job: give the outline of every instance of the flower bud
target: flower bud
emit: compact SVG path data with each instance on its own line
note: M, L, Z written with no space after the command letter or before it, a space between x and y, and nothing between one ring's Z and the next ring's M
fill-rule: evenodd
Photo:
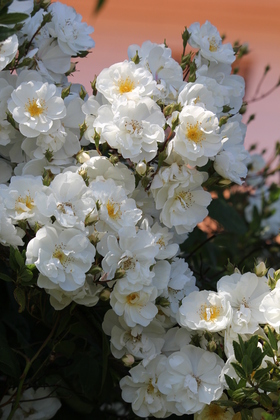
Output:
M103 289L99 296L99 298L100 300L105 302L109 300L110 300L110 295L111 293L109 289Z
M82 164L89 160L90 158L89 154L86 152L82 150L76 155L76 159L78 163Z
M255 265L254 270L255 274L259 277L261 277L265 276L268 270L266 267L266 266L264 262L261 262L257 265Z
M129 354L128 354L124 356L123 355L122 360L123 364L128 367L132 366L134 364L135 360L133 356Z
M145 162L139 162L136 167L136 171L139 175L143 176L146 172L147 168L147 166Z
M207 348L207 350L211 352L212 352L216 351L217 345L215 341L213 340L212 340L208 343Z

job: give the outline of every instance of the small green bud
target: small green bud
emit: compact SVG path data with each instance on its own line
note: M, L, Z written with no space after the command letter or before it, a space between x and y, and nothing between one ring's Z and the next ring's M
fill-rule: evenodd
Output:
M69 96L72 84L70 82L69 86L65 87L62 91L61 93L61 97L63 100L67 97Z
M247 120L247 125L252 121L255 119L255 114L251 114L249 117L248 122Z
M101 137L99 133L95 130L95 133L93 137L93 138L97 151L99 148L100 137Z
M45 157L48 161L49 162L51 162L53 159L53 152L48 149L47 149L44 155Z
M93 96L96 96L97 94L97 90L96 86L97 76L95 75L94 79L91 83L92 93Z
M110 163L112 163L114 165L118 163L119 161L119 157L116 155L111 155L109 159Z
M228 105L224 105L226 106L223 106L223 108L222 112L225 113L229 113L233 108Z
M164 116L166 117L170 115L172 115L172 113L176 111L181 112L182 110L182 105L179 103L174 103L167 105L163 110Z
M136 50L136 54L131 58L131 62L132 60L136 65L140 63L139 62L141 61L141 59L138 54L138 50Z
M167 298L161 297L157 299L156 304L163 307L168 307L170 306L170 302Z
M171 128L173 132L174 130L180 123L179 114L177 114L176 118L173 119L171 124Z
M219 127L221 127L227 123L227 122L231 116L232 115L228 115L226 116L222 116L219 121Z
M239 108L239 112L242 116L247 110L247 104L248 103L244 102L243 103L240 109Z
M212 340L208 342L207 346L207 350L211 352L212 352L216 351L217 347L217 345L215 341L213 340Z
M87 94L86 90L83 88L83 87L82 85L79 93L80 98L83 100L84 100Z
M79 125L80 133L80 139L82 138L88 127L85 121L83 123Z
M49 186L52 181L54 178L54 174L49 170L44 170L43 175L43 185L48 186Z
M97 265L93 265L87 273L88 274L90 274L94 276L102 273L102 271L103 271L101 267Z
M185 49L189 39L191 36L191 35L188 30L186 26L185 29L183 33L182 32L183 48Z

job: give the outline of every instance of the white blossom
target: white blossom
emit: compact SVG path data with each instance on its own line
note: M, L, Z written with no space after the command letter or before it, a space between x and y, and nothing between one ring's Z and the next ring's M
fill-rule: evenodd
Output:
M172 143L175 152L179 154L184 160L192 166L202 166L206 164L209 157L214 157L220 150L222 146L221 140L222 140L219 130L219 123L215 114L199 106L186 105L179 114L180 124L175 129L175 136Z
M252 273L246 273L242 275L238 273L235 273L230 276L225 276L220 279L217 284L217 289L218 293L222 292L227 294L231 306L233 310L232 320L230 326L235 333L244 334L252 334L259 328L259 324L264 324L266 321L263 313L259 309L262 299L267 295L270 290L265 277L259 277Z
M224 330L231 321L232 315L232 309L226 295L221 293L210 292L205 290L200 291L195 291L186 296L183 300L178 312L178 322L182 327L186 327L193 330L205 330L213 332Z
M95 257L95 248L90 242L85 233L77 229L69 228L64 230L59 227L49 226L44 226L37 232L35 237L28 244L26 254L26 264L35 264L40 273L38 280L38 286L47 289L51 288L51 283L58 285L65 291L74 291L83 286L86 278L86 272L90 269Z
M146 418L151 415L157 418L164 418L173 413L173 404L167 402L166 397L159 391L158 384L158 379L161 373L165 371L166 365L166 356L160 355L145 363L139 364L128 371L131 374L121 379L120 384L122 391L122 397L124 401L132 403L132 408L137 416Z
M222 44L222 40L218 31L208 20L202 26L197 22L192 24L188 29L191 36L188 42L192 47L196 48L200 48L200 52L202 56L211 61L227 63L231 64L235 61L235 57L233 49L231 44Z
M22 134L28 137L36 137L41 133L45 133L49 131L53 125L53 121L64 117L66 113L66 110L63 99L61 98L55 85L46 83L29 81L31 82L23 82L17 89L12 92L11 96L11 100L8 104L8 109L12 114L15 121L19 123L19 129Z
M138 67L132 62L125 61L123 62L114 64L109 68L102 70L97 79L96 86L99 92L101 92L110 103L123 96L124 98L131 99L139 98L139 97L152 95L156 87L156 83L153 78L150 72L143 67Z
M0 71L4 69L13 59L16 56L18 48L18 39L16 35L15 34L4 40L5 41L0 42Z
M24 419L33 420L48 420L54 417L56 413L61 407L61 403L59 399L55 396L51 388L43 388L41 387L34 390L34 388L29 388L24 391L21 397L18 408L14 414L15 420L26 420ZM12 408L13 399L9 404L4 405L1 408L1 413L4 420L8 418ZM8 402L11 398L11 395L5 395L2 399L0 403L1 405ZM14 390L10 390L10 393L14 393Z
M106 140L111 147L117 149L120 154L125 158L137 163L144 160L149 163L156 155L158 150L158 143L164 142L164 134L163 127L165 123L165 119L159 107L152 99L147 97L134 101L130 100L117 102L114 107L104 106L99 109L99 114L94 122L94 126L101 127L101 133L102 141Z
M111 351L114 357L119 358L123 357L126 354L130 354L137 359L146 359L160 353L161 349L165 342L164 338L165 330L159 322L155 319L146 327L137 324L135 327L129 327L125 322L123 316L120 317L115 314L113 310L110 310L106 312L102 326L103 329L106 334L111 336L110 343Z
M186 414L193 414L203 409L206 404L210 404L214 400L218 399L222 394L223 389L219 378L224 363L222 359L215 354L190 345L185 345L181 350L170 355L167 361L165 370L160 374L157 384L160 392L166 395L167 401L175 402L176 409L175 414L179 415Z
M95 44L90 35L93 31L93 27L89 26L84 22L82 22L82 16L76 12L73 8L59 2L51 4L48 8L48 11L52 13L52 18L51 22L47 23L47 28L50 34L53 38L57 38L58 44L63 52L71 56L75 56L80 52L93 48Z

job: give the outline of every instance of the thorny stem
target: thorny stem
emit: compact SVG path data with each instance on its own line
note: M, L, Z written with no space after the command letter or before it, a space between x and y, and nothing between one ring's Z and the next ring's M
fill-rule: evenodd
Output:
M7 420L11 420L13 417L19 405L21 396L22 396L22 393L24 382L29 371L33 363L37 358L41 352L45 347L53 335L58 323L60 316L58 316L52 329L50 333L37 352L33 357L26 362L26 365L24 370L21 376L19 384L16 395L16 398L11 410L11 411L7 419Z

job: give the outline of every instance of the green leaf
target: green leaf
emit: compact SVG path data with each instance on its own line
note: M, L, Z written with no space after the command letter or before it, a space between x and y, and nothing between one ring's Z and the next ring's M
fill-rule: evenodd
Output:
M225 374L225 377L227 384L231 390L234 390L238 389L238 385L236 380L235 378L231 378L231 377Z
M270 367L266 367L268 368L263 368L256 371L254 375L254 380L258 382L262 380L264 378L268 379L267 378L267 375L271 369Z
M233 363L233 362L231 363L237 374L240 378L246 379L247 376L244 370L238 363Z
M18 287L16 287L14 291L14 295L15 299L19 305L19 307L18 312L21 313L25 310L26 300L25 293L23 289Z
M253 367L252 362L250 358L247 354L245 354L242 360L241 364L247 376L250 375L253 371Z
M277 340L270 327L268 325L267 330L267 335L271 346L273 350L277 351L278 349L278 344Z
M251 358L253 366L253 370L256 371L260 366L262 362L265 355L261 350L260 348L256 348L254 353L252 354Z
M244 420L251 420L252 418L252 412L250 410L244 409L245 410L241 410L241 419Z
M280 385L279 381L267 380L259 385L260 388L267 392L275 392L279 390Z
M274 357L274 352L271 346L268 342L264 340L263 345L263 351L266 355L270 357Z
M224 227L226 231L243 235L247 232L247 228L246 224L243 219L239 214L234 207L228 204L224 199L220 198L218 199L213 199L208 208L209 216L215 220L219 223Z
M259 396L259 403L264 407L270 409L272 406L272 401L268 395L264 393L261 393Z
M16 29L12 28L8 28L6 27L0 26L0 42L2 42L4 41L11 36L17 32Z
M19 274L18 279L23 283L26 285L29 284L27 285L35 284L36 282L36 280L33 281L33 275L32 271L25 267L24 268Z
M12 4L13 0L0 0L0 13L3 14L7 13L8 9L8 7ZM5 9L6 7L6 11Z
M242 352L240 344L235 341L233 341L234 354L237 361L240 363L242 362L243 355L244 353Z
M7 13L9 14L0 15L0 24L6 25L19 23L20 22L28 18L29 16L29 15L22 13Z
M14 280L10 277L9 276L4 274L5 273L0 273L0 279L5 281L8 282L14 282Z

